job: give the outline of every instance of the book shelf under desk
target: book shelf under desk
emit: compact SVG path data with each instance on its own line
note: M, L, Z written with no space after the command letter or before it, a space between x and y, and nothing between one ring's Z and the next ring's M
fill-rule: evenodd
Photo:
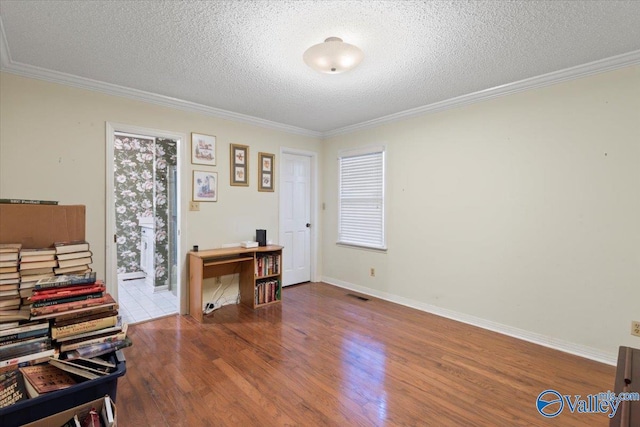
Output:
M206 250L196 252L192 251L188 253L189 269L189 314L199 322L203 321L202 307L203 303L203 285L204 279L234 274L239 274L239 287L241 303L253 308L280 303L281 299L260 304L255 303L256 282L265 279L271 279L276 280L280 283L281 272L259 276L255 274L257 258L264 254L268 254L281 257L282 247L271 245L254 248L242 248L238 247Z

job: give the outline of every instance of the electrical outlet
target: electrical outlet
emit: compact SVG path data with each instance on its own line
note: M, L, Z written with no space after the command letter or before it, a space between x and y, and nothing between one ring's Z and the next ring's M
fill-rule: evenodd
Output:
M370 268L370 275L371 277L375 277L375 268L371 267L373 268Z
M632 335L640 337L640 321L632 321L631 334Z
M200 203L195 201L191 201L189 205L189 210L192 211L200 211Z

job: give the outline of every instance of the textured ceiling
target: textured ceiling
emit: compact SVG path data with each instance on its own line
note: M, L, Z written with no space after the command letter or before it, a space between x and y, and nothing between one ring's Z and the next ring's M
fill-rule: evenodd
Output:
M0 1L0 12L11 64L27 65L157 94L313 131L326 132L474 92L640 49L640 1L175 1ZM366 58L355 71L338 75L322 75L308 68L302 60L303 51L333 35L362 48Z

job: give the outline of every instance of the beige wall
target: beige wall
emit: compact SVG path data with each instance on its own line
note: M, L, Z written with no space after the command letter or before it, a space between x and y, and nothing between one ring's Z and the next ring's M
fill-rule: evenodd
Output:
M323 273L326 280L415 305L428 305L524 331L614 355L619 345L640 345L640 338L630 337L630 321L640 319L640 67L636 66L499 98L332 138L324 142L325 167ZM336 246L337 198L337 153L340 149L376 144L387 145L387 253ZM369 268L376 268L376 277L369 277Z
M320 152L320 201L327 205L321 213L321 274L330 281L419 306L431 306L611 354L621 345L640 346L640 340L629 335L630 321L640 319L640 67L632 67L331 138L323 141L6 74L0 74L0 197L55 199L62 203L87 205L87 236L96 254L94 266L102 276L105 266L105 121L183 133L199 132L218 136L219 203L201 203L201 212L187 212L187 244L210 247L251 238L254 228L268 228L269 238L278 239L278 194L257 193L254 166L251 170L251 188L237 188L228 186L228 143L235 142L251 146L251 162L255 167L258 151L278 153L282 146ZM342 148L386 143L387 151L388 253L383 253L336 246L336 154ZM369 277L369 267L376 268L376 278Z
M281 147L320 152L321 140L158 106L151 104L2 73L0 77L0 198L48 199L57 200L62 204L84 204L87 208L87 238L94 252L94 268L102 278L105 273L105 205L106 190L105 145L106 122L116 123L186 134L187 138L193 132L215 135L217 139L217 167L194 166L187 160L187 171L181 176L188 181L187 187L191 188L191 170L198 169L218 171L219 195L217 203L201 203L199 212L186 212L188 225L186 231L187 247L197 244L203 249L254 238L256 228L268 229L268 239L278 242L278 225L279 196L277 180L275 193L262 193L257 191L257 158L260 151L275 153L277 168ZM230 187L229 182L229 143L250 145L250 187ZM192 195L184 194L182 204L185 209Z

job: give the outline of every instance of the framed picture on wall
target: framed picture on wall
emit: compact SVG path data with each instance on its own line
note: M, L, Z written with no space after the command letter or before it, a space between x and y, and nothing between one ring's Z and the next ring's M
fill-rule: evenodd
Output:
M217 172L193 170L193 192L192 199L193 201L212 202L217 202L218 176Z
M203 165L216 166L216 137L214 136L195 133L191 133L191 163Z
M244 145L234 144L230 144L230 184L233 186L249 186L249 180L248 175L249 173L249 147Z
M273 192L274 190L275 157L275 155L270 153L259 152L258 157L258 164L259 162L258 170L258 191L265 192Z

